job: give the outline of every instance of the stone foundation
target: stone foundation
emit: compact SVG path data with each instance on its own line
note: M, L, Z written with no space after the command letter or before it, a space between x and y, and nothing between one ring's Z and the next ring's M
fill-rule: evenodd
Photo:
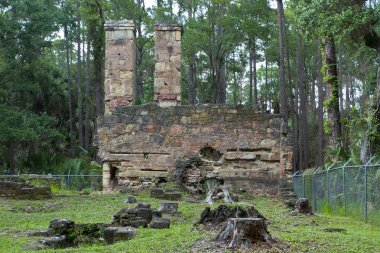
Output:
M98 122L99 154L103 161L103 186L105 190L111 190L124 185L129 187L142 186L151 186L166 179L175 172L176 160L198 155L203 162L199 168L194 168L191 174L205 178L222 178L226 184L231 186L236 190L258 191L275 194L277 190L278 180L292 172L292 158L291 147L286 137L281 131L282 120L279 115L262 114L243 107L235 108L214 105L206 106L179 106L163 108L155 104L123 107L116 108L116 114L100 117Z
M7 197L17 199L26 199L30 200L47 199L52 197L51 187L45 186L37 187L29 184L24 180L16 176L2 176L0 179L0 197Z

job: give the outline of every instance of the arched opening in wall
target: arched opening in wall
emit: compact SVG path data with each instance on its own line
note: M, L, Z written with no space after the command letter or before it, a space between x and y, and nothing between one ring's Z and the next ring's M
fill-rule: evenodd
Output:
M117 167L115 166L111 166L110 169L110 185L112 189L116 189L118 186L118 173L119 171Z
M221 158L222 157L222 153L212 147L208 146L207 146L203 148L199 152L202 158L211 161L219 161Z

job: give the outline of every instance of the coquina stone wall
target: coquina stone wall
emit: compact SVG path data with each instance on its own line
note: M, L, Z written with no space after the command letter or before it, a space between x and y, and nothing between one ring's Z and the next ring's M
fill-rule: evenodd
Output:
M165 107L181 104L181 35L182 27L178 25L157 24L155 27L155 57L156 61L155 66L154 93L154 100L160 104L158 105Z
M136 54L135 31L133 21L125 20L119 21L110 21L105 24L106 35L105 58L105 114L111 114L117 106L127 106L132 104L136 79Z
M276 115L258 113L245 108L234 108L216 105L196 106L179 106L163 108L154 103L140 106L121 107L117 108L117 113L99 118L99 154L103 161L103 185L105 190L110 190L117 185L127 185L134 186L151 184L167 178L174 170L178 159L199 155L201 151L208 147L219 152L219 156L215 158L204 157L211 162L208 169L209 179L215 177L224 179L225 183L232 185L236 189L242 188L249 191L258 191L262 190L273 193L277 191L278 180L292 171L292 158L291 147L281 130L282 118Z
M245 190L253 192L277 194L279 180L291 174L293 168L292 159L291 144L282 128L282 116L257 112L245 107L230 107L222 105L208 105L192 106L180 105L181 97L181 27L177 25L157 25L155 34L156 56L154 91L155 104L133 105L133 89L135 61L134 54L134 31L131 23L124 21L107 23L106 64L105 82L106 96L106 114L98 118L98 133L97 144L99 148L99 155L103 163L103 187L106 192L120 187L135 188L149 187L170 179L171 175L176 174L176 165L190 157L198 157L195 164L189 164L184 177L190 182L201 182L207 179L215 178L223 180L225 184L235 190ZM119 32L120 27L128 27L123 32Z

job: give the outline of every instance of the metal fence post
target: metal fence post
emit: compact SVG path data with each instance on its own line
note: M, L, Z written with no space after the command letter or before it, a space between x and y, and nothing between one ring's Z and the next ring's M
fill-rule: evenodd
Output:
M70 189L70 174L71 170L70 169L67 175L67 188Z
M343 190L344 206L344 216L346 216L346 186L345 173L345 169L347 165L348 165L351 160L350 158L343 166Z
M312 183L313 183L312 188L313 194L312 192L313 196L314 210L315 211L317 211L317 207L316 192L316 187L315 176L318 171L319 173L319 171L321 167L318 167L316 171L314 172L313 173L313 179Z
M373 158L372 156L364 166L365 172L365 221L368 222L368 177L367 166L371 164L372 160L376 157L374 155Z
M330 189L329 174L329 167L326 172L326 181L327 195L327 199L328 209L330 206Z
M312 194L313 198L314 210L315 211L317 210L316 205L316 188L315 179L315 175L313 172L312 185Z
M343 168L343 190L344 206L344 216L346 216L346 208L347 210L346 203L347 205L346 196L347 198L346 193L346 187L345 172L345 165Z
M305 178L305 174L303 173L300 175L302 176L303 184L303 198L306 198L306 192L305 187L306 189L305 184L306 186Z
M365 168L365 220L367 223L368 219L368 185L367 164L366 164L364 168Z

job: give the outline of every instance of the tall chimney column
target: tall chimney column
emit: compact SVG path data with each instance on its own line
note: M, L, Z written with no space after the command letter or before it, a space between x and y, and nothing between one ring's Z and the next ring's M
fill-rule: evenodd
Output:
M177 24L157 24L155 27L155 67L154 90L154 99L160 106L165 107L179 105L181 102L181 46L182 26Z
M133 99L133 95L136 79L136 55L135 32L133 21L127 20L122 20L118 21L108 21L105 25L106 34L105 59L105 115L109 115L113 113L118 106L127 106L132 104Z

